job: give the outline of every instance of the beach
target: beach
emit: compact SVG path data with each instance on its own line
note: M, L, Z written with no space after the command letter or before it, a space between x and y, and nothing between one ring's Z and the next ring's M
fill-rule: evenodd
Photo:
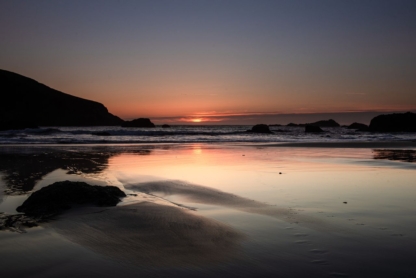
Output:
M416 278L416 0L386 1L259 1L249 0L207 1L183 0L93 1L2 1L0 11L2 40L0 59L0 278L119 278L255 278Z
M380 144L365 143L300 145L294 144L156 144L40 146L2 146L0 150L2 190L0 211L9 214L27 198L28 194L57 181L84 181L90 184L117 186L128 195L115 207L85 207L72 209L53 219L34 228L25 228L22 233L6 230L0 231L1 251L0 274L4 277L89 277L93 276L158 277L208 277L219 276L236 277L271 276L302 277L411 277L416 273L413 266L416 247L415 227L416 191L413 183L416 179L415 142L386 143Z

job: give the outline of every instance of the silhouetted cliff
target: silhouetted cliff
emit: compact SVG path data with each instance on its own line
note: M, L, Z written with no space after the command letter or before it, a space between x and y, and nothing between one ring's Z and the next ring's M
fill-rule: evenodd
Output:
M4 70L0 70L0 89L2 93L0 99L0 121L21 120L29 120L41 126L68 126L121 125L124 121L116 116L110 114L105 106L100 103L66 94L48 87L32 79Z
M374 117L371 121L369 126L369 130L375 132L416 132L416 113L406 112L408 113L397 113L381 115Z

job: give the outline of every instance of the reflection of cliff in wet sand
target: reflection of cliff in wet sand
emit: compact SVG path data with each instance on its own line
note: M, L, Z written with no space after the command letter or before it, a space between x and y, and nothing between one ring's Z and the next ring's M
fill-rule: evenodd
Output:
M6 193L10 195L25 193L32 190L37 182L41 180L47 174L57 169L63 169L69 174L93 174L100 173L107 168L109 159L113 156L123 153L128 153L140 155L147 155L151 153L151 148L118 148L104 147L80 148L76 149L68 148L57 148L55 149L36 147L16 151L12 148L0 148L0 170L3 174L2 178L7 188Z

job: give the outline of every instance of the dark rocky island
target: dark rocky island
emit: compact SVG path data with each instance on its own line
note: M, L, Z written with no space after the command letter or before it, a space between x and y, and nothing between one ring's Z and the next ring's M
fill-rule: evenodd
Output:
M247 132L255 133L272 134L272 132L270 130L268 125L264 124L256 124L258 125L254 125L251 130L247 130Z
M156 126L149 120L151 119L145 118L139 118L131 121L126 121L120 126L125 127L146 127L151 128Z
M312 123L305 124L310 126L325 127L340 127L340 126L337 122L332 119L328 119L330 120L323 120Z
M285 126L292 127L303 127L304 125L305 124L300 124L290 123Z
M364 124L355 122L350 125L346 127L349 129L354 129L360 131L366 131L368 130L368 126Z
M373 118L370 123L369 127L369 131L376 132L416 132L416 113L406 112L408 113L399 113L380 115Z
M56 182L33 193L29 197L23 204L16 209L18 212L22 212L28 216L40 219L46 219L53 216L58 215L75 205L114 206L121 201L119 200L127 195L117 187L111 186L96 186L90 185L84 182L76 182L64 181L62 182Z
M18 121L29 121L35 125L44 126L110 126L121 125L124 121L116 116L110 114L105 106L97 102L76 97L53 89L24 76L4 70L0 70L0 83L2 93L0 104L0 118L3 123ZM5 128L8 124L0 124ZM15 129L13 126L8 129Z
M160 127L165 128L170 128L171 126L167 124L164 124Z
M287 124L288 127L304 127L308 126L325 127L340 127L340 126L337 122L332 119L328 119L330 120L323 120L311 123L302 124L298 124L292 123Z

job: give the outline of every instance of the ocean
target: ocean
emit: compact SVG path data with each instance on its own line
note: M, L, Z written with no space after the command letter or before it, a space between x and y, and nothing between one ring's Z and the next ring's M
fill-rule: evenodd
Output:
M305 133L304 127L270 126L272 134L258 134L247 132L252 126L173 126L169 128L75 127L43 127L35 129L0 131L0 251L0 277L139 277L317 277L415 277L414 259L416 255L416 225L415 221L416 133L382 133L360 132L342 127L324 128L322 133ZM74 206L62 214L35 227L28 227L15 220L20 216L16 209L33 193L57 181L85 182L91 185L115 186L127 194L115 207Z
M368 141L372 142L383 141L407 141L416 139L415 133L383 133L361 132L341 127L331 128L322 128L326 132L320 133L305 133L304 127L271 126L270 128L273 134L258 134L246 132L252 127L243 125L221 126L195 126L179 125L168 128L157 127L155 128L124 128L115 126L93 127L42 127L38 129L33 129L0 131L0 144L97 144L164 143L220 143L232 142L251 143L308 142L331 142Z

